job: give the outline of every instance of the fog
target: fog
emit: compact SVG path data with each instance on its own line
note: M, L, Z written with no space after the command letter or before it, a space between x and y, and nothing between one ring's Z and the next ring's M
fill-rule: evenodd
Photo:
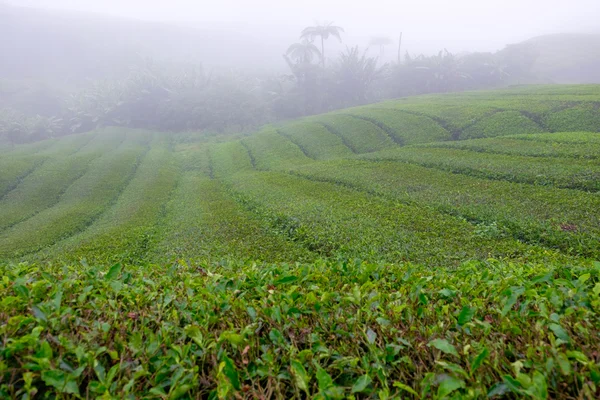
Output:
M332 21L346 29L344 43L350 45L366 45L371 36L387 36L396 39L400 32L404 33L404 47L413 53L432 53L444 48L453 52L476 51L495 51L507 44L546 34L570 32L600 32L600 0L458 0L454 1L440 0L399 1L395 0L306 0L295 2L275 0L222 0L218 1L192 0L12 0L8 2L16 5L63 9L92 12L151 21L164 21L206 26L235 26L242 35L261 37L268 43L294 40L301 29L316 22Z
M464 1L428 0L405 2L394 0L305 0L301 1L245 0L0 0L0 142L21 143L114 125L173 132L190 131L224 134L250 132L265 124L391 99L426 94L502 88L513 85L563 83L600 83L600 0L524 0Z

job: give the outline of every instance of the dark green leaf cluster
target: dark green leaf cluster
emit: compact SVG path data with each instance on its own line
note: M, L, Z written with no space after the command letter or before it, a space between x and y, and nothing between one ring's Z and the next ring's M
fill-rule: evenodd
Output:
M600 394L600 367L596 352L600 320L600 264L577 267L470 262L453 269L436 269L409 264L373 264L356 261L297 264L171 265L115 265L108 269L81 265L63 266L3 265L0 286L0 339L0 395L7 398L47 396L149 398L304 398L474 398L501 396L542 398L571 397L594 398Z

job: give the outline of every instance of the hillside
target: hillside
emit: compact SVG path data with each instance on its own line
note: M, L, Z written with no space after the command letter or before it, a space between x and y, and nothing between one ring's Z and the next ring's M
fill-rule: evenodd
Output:
M384 261L405 260L445 264L454 260L495 257L535 258L542 248L571 255L599 257L597 220L589 220L588 207L597 202L600 178L596 157L599 149L588 133L553 133L557 132L600 132L599 87L527 88L403 99L346 110L264 128L241 140L218 143L178 139L167 134L112 128L16 148L2 156L2 179L0 183L0 258L67 256L76 261L80 256L104 262L107 255L118 261L126 249L131 259L165 262L164 256L200 258L199 249L216 259L225 255L273 260L307 260L339 254L348 257L375 255ZM560 192L565 199L587 197L587 206L549 213L549 204L532 207L532 215L515 222L505 216L528 202L557 197ZM460 181L460 187L485 184L486 190L470 194L464 205L450 187ZM498 191L505 191L501 212L489 206ZM190 232L202 232L203 241L187 242ZM419 237L434 225L437 238ZM416 214L422 216L418 226L407 222ZM238 246L240 239L250 236L254 242ZM496 237L480 233L488 229L496 230ZM561 225L576 225L572 232L563 230ZM187 219L199 224L190 226L180 224ZM475 204L485 204L485 215ZM397 184L406 180L406 188Z
M541 398L592 398L600 394L600 360L594 346L600 339L600 245L600 85L516 87L502 90L404 98L263 127L259 132L237 138L176 135L120 128L110 128L0 150L0 301L1 331L5 344L0 357L0 396L12 397L35 392L92 393L123 397L143 394L165 398L305 398L475 398L501 396Z
M227 24L176 25L143 21L85 13L8 6L0 3L0 37L12 39L0 41L0 51L3 55L3 61L0 65L0 76L4 79L27 79L74 84L84 83L91 79L106 79L126 74L133 65L150 56L160 61L176 62L191 61L211 67L230 68L241 65L246 68L267 69L275 65L282 66L281 54L265 47L263 34L243 25ZM292 35L282 32L281 39L269 39L274 47L286 48L288 43L285 38Z

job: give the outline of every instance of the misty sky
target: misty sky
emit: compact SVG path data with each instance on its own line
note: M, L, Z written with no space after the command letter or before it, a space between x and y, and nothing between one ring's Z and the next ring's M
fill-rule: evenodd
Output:
M574 32L600 32L600 0L416 0L412 1L392 0L303 0L297 1L279 0L161 0L3 0L16 5L88 11L147 20L162 21L224 23L242 23L250 29L254 26L260 27L261 33L286 36L318 21L333 21L347 29L346 43L361 44L370 37L380 35L396 38L400 30L404 32L406 45L413 51L431 52L445 47L454 52L467 51L490 51L500 49L506 44L520 41L534 36L551 33Z

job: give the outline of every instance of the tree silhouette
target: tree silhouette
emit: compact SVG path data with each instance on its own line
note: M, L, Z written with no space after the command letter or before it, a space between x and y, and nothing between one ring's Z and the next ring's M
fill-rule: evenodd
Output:
M313 40L319 36L321 40L321 58L323 67L325 67L325 58L324 41L328 39L331 36L336 37L341 43L341 34L345 30L341 27L332 25L332 23L330 22L324 24L305 28L301 34L301 38L306 39Z
M372 37L369 43L370 45L379 47L379 60L383 62L383 59L385 50L385 46L392 44L393 42L389 37L379 36L375 37Z
M367 102L367 93L374 80L383 72L377 68L377 59L373 57L367 57L365 53L361 53L358 47L347 48L345 52L340 55L338 60L334 65L333 70L337 88L337 96L344 106L363 104Z
M318 48L314 45L312 41L305 39L301 42L290 45L285 54L297 62L305 63L308 64L312 62L314 56L320 57L321 53Z

